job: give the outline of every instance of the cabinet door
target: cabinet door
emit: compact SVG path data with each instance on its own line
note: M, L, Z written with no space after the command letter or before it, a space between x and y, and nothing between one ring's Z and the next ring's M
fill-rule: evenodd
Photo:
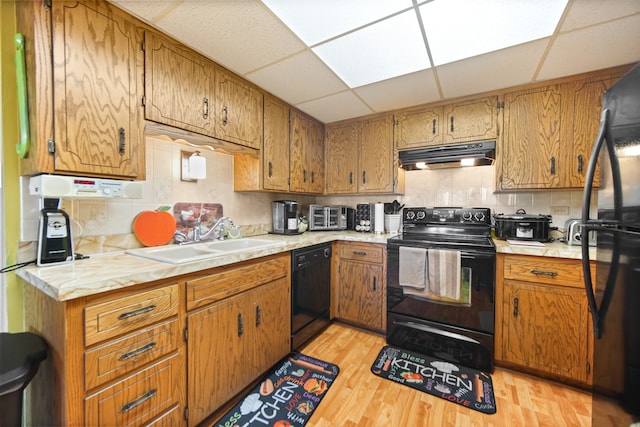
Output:
M326 132L326 183L327 193L332 194L338 194L343 193L352 194L357 193L358 170L358 141L360 133L360 125L356 123L347 123L347 124L328 126Z
M562 130L564 125L562 112L563 104L567 104L566 96L558 85L505 94L504 121L501 161L501 170L499 178L499 189L538 188L559 188L562 184L559 171L560 167L560 147L562 139Z
M188 330L188 392L189 426L196 425L245 387L253 370L246 368L251 358L247 351L247 332L252 316L246 311L246 307L251 305L244 293L229 298L187 316Z
M383 324L384 285L383 266L374 264L363 263L346 260L340 260L338 279L339 298L338 307L338 317L346 321L377 330L384 330L386 325Z
M438 145L442 143L442 123L443 111L442 107L437 107L433 108L425 108L396 114L394 119L395 121L395 130L394 139L396 148L399 150L429 146L434 145Z
M485 140L497 138L498 130L498 101L497 96L490 97L444 106L444 143L457 143L461 142Z
M598 131L601 112L602 98L606 90L612 86L618 79L612 78L597 81L587 82L582 81L577 84L573 93L573 148L565 151L565 159L563 163L567 165L567 183L569 187L580 188L584 187L587 169L590 160L592 148ZM599 167L595 174L594 185L599 186Z
M291 307L290 284L286 277L255 289L251 292L253 301L252 309L253 315L251 328L255 327L252 343L253 349L252 354L254 377L259 376L290 352L291 348Z
M272 190L289 191L289 106L275 97L269 95L265 95L264 100L264 139L262 155L263 167L263 185L265 190Z
M360 193L391 193L394 191L393 144L393 126L391 116L368 120L362 124L360 140L360 166L359 181L358 185Z
M141 51L142 33L135 25L112 13L108 13L94 5L75 2L52 2L53 27L54 119L54 171L59 172L134 178L144 179L144 152L142 108L138 94L142 92L142 71L143 59Z
M502 314L505 325L503 345L504 360L583 382L587 381L590 367L588 365L588 328L589 316L584 291L580 289L558 288L551 286L505 281Z
M290 150L290 190L294 192L322 193L324 188L324 133L322 124L307 116L297 111L291 110L291 125L290 135L291 139Z
M147 119L164 124L210 136L214 135L213 109L214 105L213 88L214 64L190 50L148 31L146 35L145 52L145 90L146 94L145 113Z
M216 97L216 137L231 142L257 149L262 149L263 131L263 97L261 92L255 87L249 83L237 78L225 70L218 68L215 73L216 81L215 91Z

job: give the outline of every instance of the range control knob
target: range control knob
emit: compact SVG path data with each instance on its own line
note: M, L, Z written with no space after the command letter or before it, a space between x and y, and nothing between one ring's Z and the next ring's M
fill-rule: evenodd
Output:
M485 216L484 212L476 212L474 216L474 218L478 221L483 222L485 220Z
M427 214L423 211L418 211L417 214L417 219L420 220L424 219L426 215Z
M472 216L471 212L467 211L464 211L462 215L462 219L465 221L469 221L472 220Z
M407 211L406 214L406 219L411 220L415 218L415 212L413 211Z

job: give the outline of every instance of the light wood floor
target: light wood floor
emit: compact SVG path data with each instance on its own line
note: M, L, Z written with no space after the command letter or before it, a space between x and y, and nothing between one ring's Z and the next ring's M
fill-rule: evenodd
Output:
M487 415L378 377L370 373L370 367L385 342L384 337L335 323L299 350L305 354L338 365L342 371L310 420L306 427L364 427L473 426L545 426L562 427L591 426L591 398L589 393L499 367L491 375L495 391L497 414Z

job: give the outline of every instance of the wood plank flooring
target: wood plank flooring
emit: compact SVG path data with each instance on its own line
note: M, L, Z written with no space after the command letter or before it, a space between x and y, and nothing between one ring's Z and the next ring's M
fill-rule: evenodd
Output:
M591 397L589 393L521 373L498 367L492 375L498 413L489 415L478 412L373 375L369 369L385 342L384 337L337 323L333 324L299 350L303 353L338 365L342 371L308 423L306 427L381 427L398 426L407 427L430 426L444 427L487 426L539 426L568 427L591 426Z

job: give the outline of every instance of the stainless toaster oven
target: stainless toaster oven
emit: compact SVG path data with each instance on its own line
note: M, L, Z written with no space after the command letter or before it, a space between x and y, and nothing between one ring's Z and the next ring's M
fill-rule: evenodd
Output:
M308 218L310 231L331 230L345 230L347 227L347 206L335 206L315 205L313 204L309 206L309 211Z

